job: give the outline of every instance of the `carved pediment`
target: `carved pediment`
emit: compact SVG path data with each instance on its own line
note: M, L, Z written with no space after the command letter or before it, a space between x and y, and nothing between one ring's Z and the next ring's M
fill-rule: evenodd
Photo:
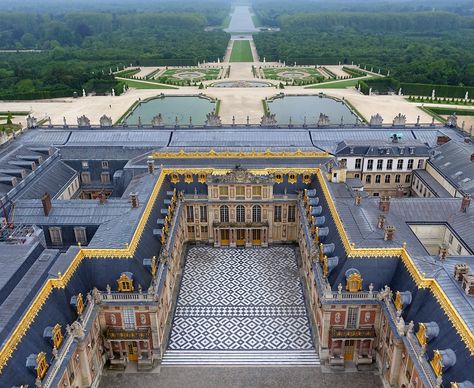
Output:
M273 184L273 176L266 176L256 175L244 169L237 168L224 175L210 175L208 181L212 183L237 183L260 184Z

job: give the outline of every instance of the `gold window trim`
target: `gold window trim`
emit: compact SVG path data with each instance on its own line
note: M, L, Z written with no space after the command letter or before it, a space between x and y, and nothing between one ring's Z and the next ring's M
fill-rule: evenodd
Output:
M201 183L206 183L207 179L207 178L206 174L202 173L201 172L198 176L198 182Z
M83 313L84 307L84 302L83 298L82 293L79 293L76 298L76 310L78 315L80 315Z
M43 352L41 352L37 355L36 360L36 366L37 378L41 380L42 380L46 374L47 371L49 366L46 360L46 354Z
M177 173L173 173L170 175L170 179L171 183L175 184L180 182L180 179L178 174Z
M362 290L362 278L360 274L358 273L353 273L347 278L346 285L346 290L350 292L357 292Z
M288 176L288 183L293 184L295 184L297 181L297 175L294 173L290 173Z
M155 276L157 269L157 263L156 256L154 256L152 257L151 266L151 272L153 277Z
M427 344L426 327L424 323L419 323L419 328L416 334L416 336L421 346L425 346Z
M274 182L278 184L282 183L283 181L283 174L279 173L276 173L274 176Z
M57 324L53 327L52 332L53 345L55 349L59 349L59 348L62 343L63 339L63 335L61 329L61 325L59 324Z
M189 184L193 182L194 180L193 175L190 173L186 173L184 179L185 183Z
M310 184L311 182L311 175L309 174L304 174L303 177L303 183L306 184Z
M134 291L133 282L126 274L122 274L118 280L117 279L118 287L118 291L121 292L132 292Z
M438 351L440 350L435 350L434 353L433 358L430 362L431 365L436 376L438 377L442 376L442 367L443 369L442 361L442 357L440 352Z
M403 310L403 303L401 299L401 295L399 291L397 291L395 296L394 305L397 311L398 310Z

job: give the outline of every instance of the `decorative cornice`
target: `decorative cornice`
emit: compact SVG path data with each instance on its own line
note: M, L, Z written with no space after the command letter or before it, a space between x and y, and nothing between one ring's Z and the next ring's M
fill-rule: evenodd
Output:
M197 159L202 158L206 159L213 158L286 158L325 158L333 156L325 151L303 151L299 149L295 151L272 151L271 149L267 149L264 151L250 151L246 152L242 151L227 151L217 152L213 149L207 152L187 152L182 149L177 152L162 152L156 151L151 154L150 158L157 159L177 158L182 159L184 158L189 159Z

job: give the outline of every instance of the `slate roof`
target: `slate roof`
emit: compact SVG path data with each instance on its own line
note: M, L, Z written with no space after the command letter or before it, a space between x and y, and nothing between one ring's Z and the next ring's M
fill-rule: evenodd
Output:
M434 156L429 162L435 169L437 171L459 191L463 193L474 195L474 161L471 161L471 155L474 155L474 144L471 142L467 143L461 142L450 141L434 149Z
M450 193L435 179L434 179L432 175L425 170L417 169L413 171L414 175L418 177L425 185L429 187L436 197L444 198L448 198L452 197Z

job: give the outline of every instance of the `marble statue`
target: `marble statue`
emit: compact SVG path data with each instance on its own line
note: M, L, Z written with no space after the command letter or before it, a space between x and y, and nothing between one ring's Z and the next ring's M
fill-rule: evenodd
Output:
M82 89L82 96L85 97L86 97L86 93L85 89Z
M466 91L464 99L466 102L469 98L469 93L470 92Z
M277 123L276 116L275 114L267 113L262 116L260 124L262 126L267 126L269 127L276 126Z
M157 114L152 120L152 126L155 127L159 127L164 125L161 113Z
M206 115L205 126L219 127L222 125L220 117L215 113L213 112L211 113L209 113Z
M115 89L112 89L112 96L115 97Z
M372 88L369 88L369 96L373 95L372 94Z
M436 93L435 94L435 89L433 89L432 92L431 98L434 99L435 99Z
M456 113L454 113L448 117L446 122L446 126L454 128L457 127L457 118Z
M401 96L402 94L402 88L399 88L398 95Z

